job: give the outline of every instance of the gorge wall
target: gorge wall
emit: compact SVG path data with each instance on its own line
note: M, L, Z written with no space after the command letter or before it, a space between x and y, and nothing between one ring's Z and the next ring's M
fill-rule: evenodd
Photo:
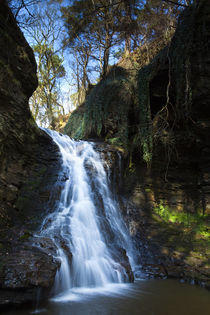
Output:
M32 234L40 224L41 220L49 210L49 203L53 201L50 195L50 190L58 175L59 159L57 148L43 131L38 128L31 115L28 103L29 98L37 87L36 64L32 49L29 46L17 25L7 5L1 2L0 17L0 198L1 202L0 209L0 307L27 302L36 301L37 288L43 289L43 295L51 289L58 264L48 253L33 247L34 240ZM53 244L44 245L52 250Z
M107 77L94 87L88 94L85 102L73 112L65 129L68 135L81 139L97 138L102 139L120 149L124 154L124 171L120 191L127 201L122 201L125 216L130 227L130 231L134 238L141 253L141 263L144 270L153 275L175 277L187 279L209 287L210 275L209 261L210 253L209 228L210 200L210 145L209 141L210 129L210 86L209 82L210 64L210 4L206 1L201 0L194 3L192 7L187 9L181 14L176 32L171 42L152 61L149 65L139 69L134 59L135 55L131 56L129 60L122 60L118 66L113 67Z

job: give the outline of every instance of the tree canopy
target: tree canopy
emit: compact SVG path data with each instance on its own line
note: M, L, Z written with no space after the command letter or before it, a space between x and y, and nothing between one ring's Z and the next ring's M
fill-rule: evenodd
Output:
M59 87L59 82L64 77L67 70L71 73L71 81L73 85L73 101L77 105L82 103L89 88L99 80L107 75L109 68L121 58L128 56L139 47L143 46L147 47L152 42L157 43L159 39L167 44L175 30L178 16L184 8L193 4L193 0L68 0L50 0L43 2L43 0L7 0L13 11L15 17L25 31L32 44L38 65L39 86L31 101L32 111L35 118L44 123L48 122L50 126L54 127L54 116L59 112L63 111L59 98L60 94ZM66 61L68 58L68 65L64 70L64 53ZM65 38L62 36L65 28Z

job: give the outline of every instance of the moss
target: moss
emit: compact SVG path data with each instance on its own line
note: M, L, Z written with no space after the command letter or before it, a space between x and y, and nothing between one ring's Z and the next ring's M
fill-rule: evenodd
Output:
M84 127L86 135L87 136L94 134L95 136L102 137L106 134L106 139L115 139L115 144L121 145L127 147L127 130L128 126L127 117L128 109L132 91L132 84L129 79L130 78L126 74L115 77L117 76L110 76L106 79L102 81L98 84L97 88L93 89L86 101L85 106L85 114Z
M134 101L135 89L134 87L135 83L134 75L124 69L115 67L109 74L107 78L98 83L90 92L86 99L85 103L79 107L72 113L64 130L70 136L76 139L98 138L104 138L109 143L122 148L124 151L129 152L129 118L128 120L129 110Z
M32 235L29 231L24 231L24 234L18 238L20 239L18 240L25 242L23 241L27 241Z
M145 192L150 193L152 190L149 188L145 188Z
M30 62L29 57L27 53L23 47L21 46L17 46L17 52L20 58L25 60L23 61L25 62L29 62L29 60Z
M111 138L106 140L105 138L105 140L109 143L113 145L118 145L123 146L123 142L121 142L120 137L114 137L116 138Z
M187 232L191 232L194 234L194 238L198 237L208 240L210 239L210 230L207 225L207 221L208 217L207 215L195 214L171 210L166 206L162 203L161 203L156 207L154 208L154 212L165 222L169 224L178 224L182 226L184 230L184 228L188 228Z
M64 129L64 133L77 140L86 138L85 137L84 126L84 111L83 109L84 105L81 105L78 109L71 114L67 123Z
M6 74L4 78L5 81L6 79L6 82L3 82L8 84L7 87L8 88L10 87L11 83L11 82L18 86L20 89L21 85L21 84L19 80L17 80L10 66L11 65L6 64L1 61L0 60L1 71ZM6 92L9 93L9 91L4 91L6 94Z
M150 74L149 76L150 67L145 67L139 72L138 81L139 104L139 120L138 133L135 138L135 145L140 146L141 146L142 150L143 158L148 165L151 161L152 157L152 131L151 112L150 108L149 91L149 82Z

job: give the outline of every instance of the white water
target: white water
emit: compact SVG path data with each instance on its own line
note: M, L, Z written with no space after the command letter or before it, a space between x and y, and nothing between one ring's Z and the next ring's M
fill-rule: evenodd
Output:
M57 255L61 262L61 266L56 276L54 292L58 296L57 301L62 295L64 300L71 290L71 297L74 292L82 289L92 288L93 292L99 288L103 291L110 287L111 284L120 284L128 281L128 277L124 268L120 263L120 256L118 260L119 248L125 249L131 264L133 263L132 256L132 246L125 225L121 216L119 208L110 191L107 176L98 153L93 148L91 143L80 141L73 141L67 136L61 135L54 131L45 130L53 139L58 146L60 150L63 162L61 173L61 177L63 181L63 187L58 208L56 212L47 217L43 224L42 235L46 236L51 238L58 248Z

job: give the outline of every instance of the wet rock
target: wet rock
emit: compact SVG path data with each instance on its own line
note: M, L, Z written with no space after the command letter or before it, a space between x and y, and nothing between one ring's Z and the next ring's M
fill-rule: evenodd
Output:
M127 277L128 275L129 282L133 282L134 280L134 275L132 271L131 266L129 262L129 260L125 249L121 248L120 251L120 263L124 268L126 271Z
M17 243L16 247L9 248L3 258L1 255L0 282L0 306L8 305L26 303L31 303L35 301L38 289L44 292L42 299L46 298L50 291L54 282L55 275L58 268L59 264L52 256L45 253L37 248L26 245L21 247Z
M68 258L69 264L71 263L72 259L72 253L70 248L69 245L68 246L64 240L60 240L60 245L61 247L64 251Z
M44 252L47 254L52 256L55 257L57 253L57 247L56 247L54 242L50 238L46 237L38 236L36 237L35 237L30 241L34 244L32 245L35 246L39 248Z
M129 258L128 257L125 249L120 247L114 246L113 245L112 255L115 261L119 264L117 268L121 268L120 269L123 267L125 271L127 280L130 282L133 282L134 280L134 275L132 271L131 266L129 262ZM122 271L121 269L120 271Z

